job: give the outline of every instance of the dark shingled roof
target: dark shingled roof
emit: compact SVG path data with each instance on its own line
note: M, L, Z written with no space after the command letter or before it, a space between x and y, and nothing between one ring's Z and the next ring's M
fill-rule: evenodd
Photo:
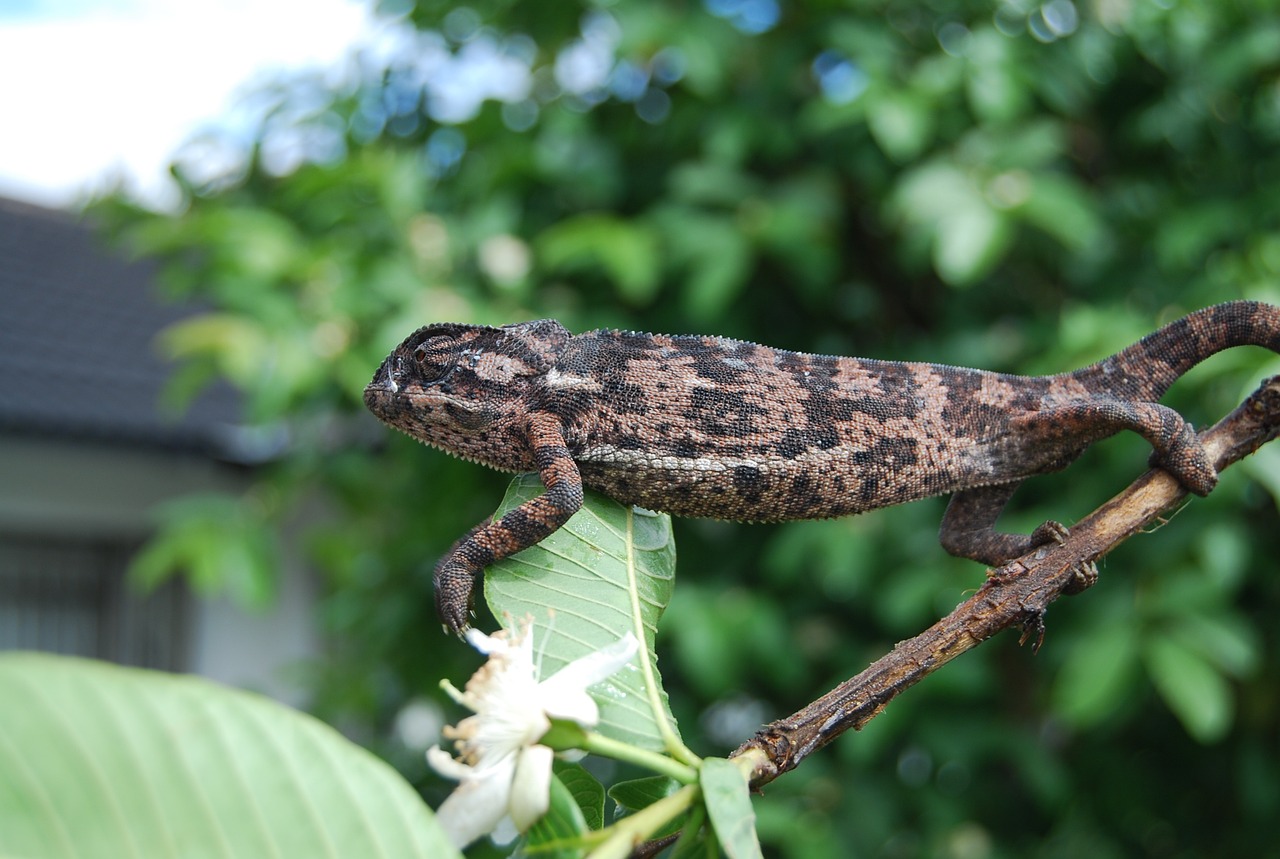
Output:
M163 302L153 286L154 266L130 261L111 251L86 223L69 214L0 198L0 433L49 436L129 443L197 452L237 462L255 458L243 449L239 399L229 386L213 386L193 401L184 414L174 415L160 407L160 395L173 368L159 357L154 345L157 332L196 310Z

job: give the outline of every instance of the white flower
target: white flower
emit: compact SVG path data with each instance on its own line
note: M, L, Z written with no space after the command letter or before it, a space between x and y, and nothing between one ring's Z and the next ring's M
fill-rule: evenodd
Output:
M599 719L598 706L585 690L616 672L636 655L639 643L630 632L611 645L577 659L539 683L536 678L530 620L517 631L502 630L491 636L470 629L466 639L490 659L467 682L464 693L444 684L453 697L474 712L455 727L445 726L444 735L455 741L456 759L436 745L427 752L428 762L441 774L460 783L437 811L437 818L455 845L461 849L488 832L501 844L526 830L548 810L553 750L537 743L551 727L551 719L570 720L587 729L595 726Z

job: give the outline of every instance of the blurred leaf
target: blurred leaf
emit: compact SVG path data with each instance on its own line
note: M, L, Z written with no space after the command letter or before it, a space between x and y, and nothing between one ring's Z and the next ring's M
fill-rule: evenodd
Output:
M570 270L598 267L612 280L625 300L637 304L644 304L653 297L659 284L661 256L656 237L643 225L602 214L586 214L564 220L544 231L535 244L544 267L553 270Z
M1262 448L1253 455L1243 461L1242 465L1251 477L1262 485L1271 497L1278 511L1280 508L1280 446L1270 445Z
M1162 697L1190 735L1205 743L1215 742L1221 739L1230 727L1234 714L1234 700L1231 688L1221 674L1196 651L1188 647L1179 639L1163 635L1153 635L1144 642L1144 654L1151 677Z
M263 609L275 600L280 567L279 547L269 523L255 513L256 503L251 500L213 494L187 496L164 504L159 511L165 527L130 563L129 577L142 588L153 588L175 575L184 574L194 589L205 597L225 595L246 609Z
M745 285L751 260L749 243L738 230L723 222L703 221L698 232L692 235L698 243L698 250L691 256L685 306L691 317L700 320L708 320L724 311Z
M1116 708L1127 700L1127 694L1139 672L1139 636L1130 618L1118 618L1095 626L1071 644L1071 649L1054 684L1053 691L1054 710L1077 727L1085 728L1102 723L1114 714Z
M932 262L941 278L954 286L966 286L987 275L1004 257L1012 244L1013 232L1008 215L993 208L969 177L954 164L935 162L917 168L905 176L893 196L890 207L909 226L929 237L933 248Z
M250 279L271 280L288 277L296 273L306 253L306 247L295 225L288 219L268 210L257 207L229 206L212 211L196 219L196 223L208 241L224 249L221 260L232 270ZM256 284L245 282L241 289L259 288Z
M1262 656L1258 636L1243 618L1233 613L1209 614L1190 611L1178 617L1169 634L1179 640L1186 648L1197 652L1223 673L1239 678L1247 677L1256 671Z
M1064 247L1075 252L1095 251L1102 237L1102 222L1090 197L1073 179L1038 173L1032 180L1029 195L1017 210L1018 214L1062 243Z
M969 61L969 70L965 91L970 105L976 115L987 122L1008 122L1025 113L1030 106L1030 93L1023 79L1023 69L1012 56L1012 41L989 26L978 29L967 37L966 55Z
M967 286L987 275L1004 257L1013 240L1013 232L1006 216L986 206L974 206L942 219L938 222L934 253L934 265L940 276L947 282L957 286Z
M0 661L0 783L0 853L12 857L261 856L460 857L417 794L389 766L314 719L267 700L200 680L49 655L9 654Z
M670 180L672 198L696 205L708 205L735 206L750 195L759 192L758 183L734 165L710 161L700 161L678 166L673 170Z
M892 210L901 219L913 224L931 225L944 218L950 217L981 204L981 196L965 172L952 163L940 160L925 163L904 174L890 202Z
M616 739L659 751L665 747L660 720L677 732L658 671L654 640L657 623L668 602L673 585L675 553L669 517L624 506L588 490L583 508L564 526L538 544L492 566L485 575L484 592L490 609L506 626L532 615L542 678L571 661L613 643L630 631L644 646L636 661L648 662L642 669L634 663L594 688L601 715L599 731ZM513 480L495 517L542 493L537 475L521 475Z
M750 859L763 856L755 829L755 814L752 807L748 782L739 767L724 758L708 758L703 761L700 774L700 782L709 819L714 829L721 848L729 859Z
M874 138L885 154L898 163L907 163L921 154L932 139L935 120L931 105L921 98L909 92L899 91L880 95L873 103L868 113L868 126Z
M166 358L179 361L202 357L206 357L216 363L223 375L241 387L250 387L261 375L264 367L270 363L270 345L260 327L251 320L239 314L219 313L206 313L173 324L163 331L159 340L161 349Z

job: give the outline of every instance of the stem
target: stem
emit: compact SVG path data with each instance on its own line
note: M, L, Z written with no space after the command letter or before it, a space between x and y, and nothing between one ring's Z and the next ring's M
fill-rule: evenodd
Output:
M693 805L700 794L700 788L695 784L688 784L674 793L621 820L602 832L610 832L608 839L588 855L587 859L626 859L638 843L647 839L660 828Z
M694 768L661 754L637 747L608 737L596 732L586 732L584 742L579 747L586 751L626 762L635 764L675 779L686 785L694 783L698 780L698 773Z
M655 676L652 662L643 651L638 663L644 678L644 685L649 707L655 718L659 732L670 755L686 764L695 765L701 760L682 741L666 717L666 710L661 699L661 684ZM634 508L628 507L626 511L626 543L628 550L625 561L629 592L631 597L631 616L634 622L634 634L643 647L646 641L645 630L641 617L634 552Z

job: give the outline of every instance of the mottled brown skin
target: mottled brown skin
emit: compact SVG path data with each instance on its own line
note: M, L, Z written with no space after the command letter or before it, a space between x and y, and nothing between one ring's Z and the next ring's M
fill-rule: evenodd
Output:
M1280 307L1240 300L1192 313L1095 365L1056 376L1026 377L942 365L811 355L715 337L595 331L575 336L551 319L501 327L442 324L420 328L391 353L364 392L366 406L383 421L428 444L506 472L538 471L547 492L495 520L482 523L460 540L436 567L436 602L442 618L455 631L466 628L474 585L486 566L547 537L581 507L584 484L626 504L688 516L751 522L834 517L953 492L940 532L941 543L950 553L997 565L1062 536L1063 526L1047 522L1029 536L997 532L995 521L1020 480L1063 468L1092 443L1128 428L1151 441L1154 460L1196 494L1208 494L1218 478L1188 422L1156 401L1186 370L1218 351L1238 345L1259 345L1280 353Z

